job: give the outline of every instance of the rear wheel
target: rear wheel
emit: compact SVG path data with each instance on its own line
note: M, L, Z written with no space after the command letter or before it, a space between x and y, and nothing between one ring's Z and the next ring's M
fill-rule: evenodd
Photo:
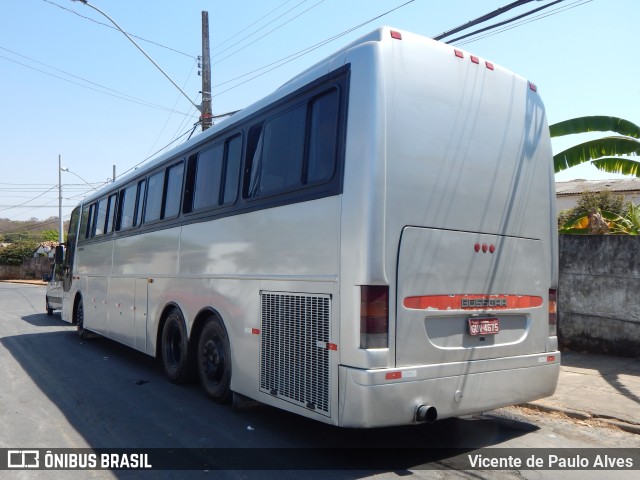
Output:
M199 379L202 387L208 396L220 403L227 402L231 397L230 383L231 379L231 356L229 340L224 326L218 318L212 318L207 321L201 332L198 343L197 356L197 367Z
M193 374L191 366L189 350L189 343L184 318L178 309L173 309L168 315L165 322L162 334L161 345L161 353L164 371L168 379L173 383L179 384L188 382L193 379Z
M48 298L46 298L46 308L47 314L48 316L52 316L54 311L50 306L48 300Z

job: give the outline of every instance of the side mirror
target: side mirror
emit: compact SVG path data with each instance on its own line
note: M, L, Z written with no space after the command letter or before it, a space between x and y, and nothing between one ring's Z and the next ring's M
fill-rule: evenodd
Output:
M55 249L55 263L60 265L63 263L64 257L64 246L62 245L58 245Z

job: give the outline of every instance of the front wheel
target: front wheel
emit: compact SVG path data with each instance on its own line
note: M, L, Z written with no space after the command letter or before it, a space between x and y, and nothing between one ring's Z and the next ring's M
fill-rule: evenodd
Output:
M75 310L74 318L74 322L77 327L77 333L79 337L83 340L89 339L90 332L84 328L84 314L83 303L82 298L79 298Z
M206 323L199 337L197 353L197 367L200 384L207 395L217 402L226 403L231 397L230 385L231 381L231 356L229 340L224 326L218 318L211 318Z
M49 305L48 298L46 298L46 308L47 314L48 316L52 316L54 311Z

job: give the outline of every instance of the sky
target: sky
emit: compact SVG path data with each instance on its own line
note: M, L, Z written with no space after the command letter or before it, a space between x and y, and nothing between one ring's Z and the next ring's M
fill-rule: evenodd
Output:
M20 220L58 216L60 160L64 220L81 198L112 178L114 166L117 176L136 167L169 144L175 146L186 139L200 115L192 105L123 34L116 30L104 15L77 0L1 0L0 13L0 218ZM200 104L202 87L197 58L201 53L201 11L208 11L211 47L213 115L239 110L257 101L301 71L382 24L432 37L513 2L508 0L95 0L89 1L117 23L175 81L195 104ZM492 32L453 44L511 70L535 83L545 104L549 124L584 115L608 115L622 117L640 125L640 69L637 34L640 4L637 0L566 0L544 11L544 17ZM617 178L584 164L556 175L556 180ZM551 2L546 0L529 3L486 23L491 24ZM582 140L580 136L552 142L555 153ZM335 40L302 54L297 53L337 36Z

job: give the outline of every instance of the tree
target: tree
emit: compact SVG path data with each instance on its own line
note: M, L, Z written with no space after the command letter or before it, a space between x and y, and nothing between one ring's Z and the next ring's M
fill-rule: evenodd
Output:
M4 248L0 248L0 265L22 265L23 260L32 256L38 244L31 242L23 242L12 244Z
M567 120L550 126L551 137L556 137L574 134L592 132L614 132L618 135L595 139L574 146L554 155L554 167L556 173L566 169L589 161L599 169L606 172L633 175L640 178L640 161L628 157L640 155L640 127L631 122L620 118L607 116L586 116Z
M54 230L45 230L41 232L40 233L40 238L44 241L54 241L54 242L59 240L59 235L58 231Z

